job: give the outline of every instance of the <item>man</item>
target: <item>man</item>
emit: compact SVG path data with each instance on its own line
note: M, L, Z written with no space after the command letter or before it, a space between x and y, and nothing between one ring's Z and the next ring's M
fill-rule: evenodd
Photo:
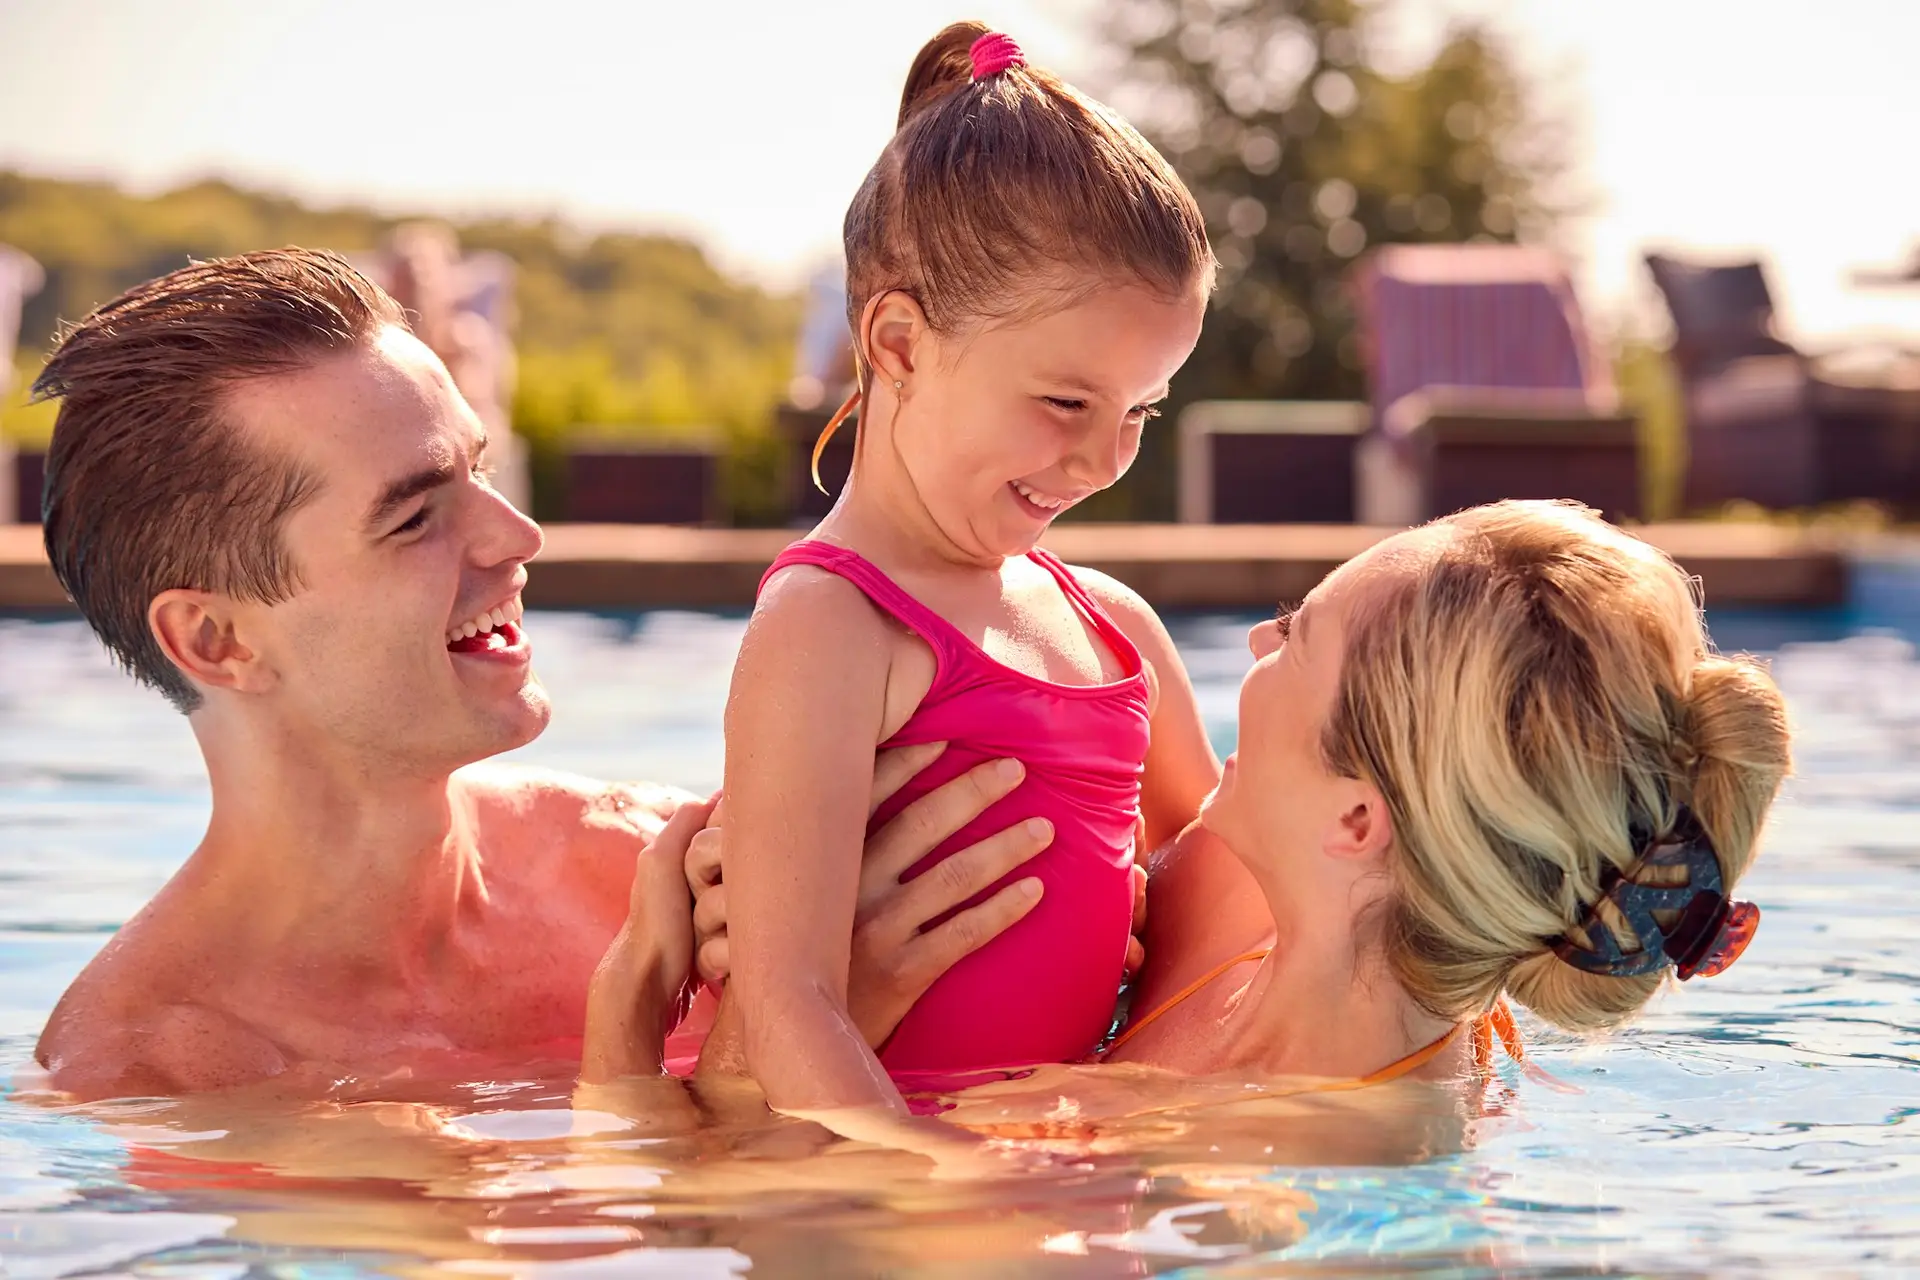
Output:
M82 1098L180 1093L258 1083L317 1090L344 1076L474 1079L577 1054L589 1004L632 1050L600 1071L658 1070L660 1042L687 982L691 942L682 859L710 806L661 786L620 786L479 762L535 739L551 714L521 623L521 591L542 533L487 484L485 430L394 302L335 255L289 248L196 264L129 291L69 332L35 388L62 401L46 466L45 539L55 573L116 660L187 715L212 782L212 812L205 838L176 874L81 973L51 1015L36 1053L55 1087ZM894 883L863 886L869 967L853 979L881 1004L909 1000L955 960L1011 923L1028 905L1005 891L933 932L918 927L1039 851L1016 830L977 845L937 902L899 889L900 848L926 849L1013 786L985 765L875 838ZM884 764L888 787L928 762L925 752Z

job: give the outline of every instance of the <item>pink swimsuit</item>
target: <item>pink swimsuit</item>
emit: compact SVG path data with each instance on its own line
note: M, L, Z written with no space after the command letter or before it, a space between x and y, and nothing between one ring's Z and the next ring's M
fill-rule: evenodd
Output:
M1050 847L973 900L978 902L1019 877L1039 876L1046 891L1030 914L941 976L909 1012L878 1055L891 1072L935 1072L1080 1059L1092 1051L1109 1026L1123 972L1132 908L1130 868L1142 770L1149 739L1149 687L1138 650L1056 557L1036 549L1029 558L1045 568L1130 674L1112 685L1065 686L1020 673L988 657L976 644L856 553L823 542L802 541L783 551L761 582L791 565L814 565L847 579L931 648L937 665L931 688L906 724L883 747L946 741L944 755L879 809L869 829L877 829L914 800L985 760L1013 756L1027 766L1023 783L908 871L909 880L949 855L1030 817L1044 817L1055 826Z

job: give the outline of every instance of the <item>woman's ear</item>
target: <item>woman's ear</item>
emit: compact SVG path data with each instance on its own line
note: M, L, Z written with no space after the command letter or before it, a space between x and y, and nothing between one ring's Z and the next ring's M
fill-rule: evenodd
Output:
M1359 779L1340 779L1343 791L1337 817L1326 838L1326 852L1332 857L1372 862L1384 858L1394 841L1393 822L1382 794L1372 784Z
M155 596L148 609L149 628L166 657L192 681L201 686L247 692L265 688L266 673L254 652L238 635L235 602L221 594L185 589L170 589Z
M867 358L873 368L875 377L888 383L903 382L911 376L930 329L920 304L909 293L896 289L877 295L869 301L863 315L863 329Z

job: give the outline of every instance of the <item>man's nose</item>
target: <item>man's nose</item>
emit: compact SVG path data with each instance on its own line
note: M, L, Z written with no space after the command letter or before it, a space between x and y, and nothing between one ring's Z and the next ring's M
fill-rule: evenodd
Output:
M503 496L489 487L481 487L480 536L476 538L475 557L488 567L504 564L521 564L537 556L544 545L544 534L537 522L520 511Z

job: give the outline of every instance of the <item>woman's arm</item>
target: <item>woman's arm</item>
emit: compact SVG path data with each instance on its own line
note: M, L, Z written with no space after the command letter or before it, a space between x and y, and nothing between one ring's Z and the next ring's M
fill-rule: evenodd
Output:
M883 731L896 633L853 585L822 571L800 567L778 577L764 595L743 639L726 710L727 897L731 961L730 995L739 1002L748 1065L774 1109L816 1120L842 1135L936 1155L974 1143L958 1130L914 1119L847 1010L847 980L875 747Z
M1151 716L1151 740L1142 781L1141 805L1148 849L1156 849L1175 838L1197 815L1201 802L1218 784L1221 766L1210 744L1189 676L1170 636L1152 608L1136 593L1108 575L1075 566L1071 571L1139 650L1155 681L1155 698Z

